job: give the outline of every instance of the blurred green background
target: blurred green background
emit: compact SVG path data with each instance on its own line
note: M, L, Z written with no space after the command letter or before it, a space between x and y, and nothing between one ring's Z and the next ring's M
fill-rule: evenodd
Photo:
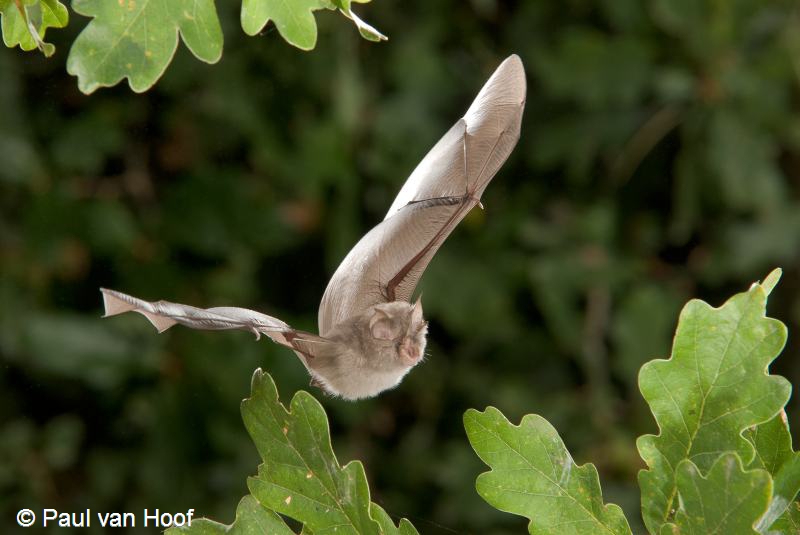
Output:
M391 38L386 44L365 43L341 16L322 11L317 49L307 54L288 46L273 30L249 39L240 30L236 3L217 2L227 39L221 63L205 66L182 49L156 88L138 96L123 85L84 97L64 70L68 47L86 20L74 14L70 29L47 34L60 47L54 59L0 48L0 531L13 533L18 508L103 511L188 510L229 523L259 459L239 417L239 401L249 394L250 375L259 365L274 375L285 401L309 379L291 352L245 333L207 333L176 328L160 336L138 315L103 320L99 286L201 306L237 305L273 314L300 328L315 330L317 307L329 276L359 237L381 219L405 178L435 141L461 116L484 81L504 57L515 51L526 64L529 88L520 144L484 195L485 211L473 211L440 251L423 279L424 306L431 323L430 357L394 391L356 404L328 398L313 390L328 412L339 460L363 459L375 498L393 517L408 516L422 533L525 533L525 520L491 510L474 492L474 477L485 468L469 448L460 419L466 408L495 405L515 422L525 413L538 412L555 424L577 461L597 464L606 499L622 504L639 533L636 436L657 429L637 389L637 369L650 358L667 357L680 306L694 296L716 305L780 265L785 275L770 300L769 312L789 325L789 345L772 369L800 385L800 14L796 1L589 0L500 2L493 0L375 2L359 12ZM793 399L788 413L797 431L800 413Z

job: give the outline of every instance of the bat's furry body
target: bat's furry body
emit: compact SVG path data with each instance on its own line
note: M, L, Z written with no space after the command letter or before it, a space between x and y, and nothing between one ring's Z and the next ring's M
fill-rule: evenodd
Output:
M421 361L425 348L427 328L420 301L411 305L410 300L418 281L434 254L453 229L479 201L484 189L505 161L518 140L526 89L524 71L520 59L514 55L505 60L486 83L467 112L430 151L408 178L383 221L364 236L347 255L333 275L323 296L319 311L319 335L298 331L278 319L251 310L233 307L202 309L165 301L147 302L116 291L102 289L107 317L132 310L145 315L160 332L177 323L200 330L242 329L269 336L273 341L293 349L312 375L312 383L335 395L350 399L371 397L398 384L409 370Z

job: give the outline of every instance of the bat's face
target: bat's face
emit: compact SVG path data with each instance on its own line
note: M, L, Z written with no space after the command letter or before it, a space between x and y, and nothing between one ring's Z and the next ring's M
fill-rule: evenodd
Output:
M427 322L423 319L421 302L419 300L414 304L398 301L383 304L375 306L369 325L370 332L385 358L394 360L394 365L410 368L419 363L424 355L427 331Z
M396 301L372 306L364 313L337 326L329 336L335 342L336 353L332 359L320 355L308 361L308 365L317 380L329 393L349 399L372 397L385 390L395 387L410 370L422 360L426 344L427 324L423 318L421 304Z

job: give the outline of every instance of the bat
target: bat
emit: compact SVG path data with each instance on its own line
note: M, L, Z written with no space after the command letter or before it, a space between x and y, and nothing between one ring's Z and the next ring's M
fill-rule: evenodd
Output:
M101 288L106 317L131 311L143 314L161 333L176 324L203 330L241 329L254 333L257 340L263 334L275 342L293 350L308 370L312 384L332 395L352 400L372 397L399 384L405 375L423 359L428 325L423 316L421 297L411 302L412 295L422 274L443 242L462 219L480 200L485 188L508 157L518 140L526 95L525 73L520 57L513 55L502 62L480 91L464 116L455 123L422 160L407 179L383 220L358 241L335 271L323 295L318 314L319 335L295 329L279 319L248 309L233 307L198 308L166 301L148 302L117 291Z

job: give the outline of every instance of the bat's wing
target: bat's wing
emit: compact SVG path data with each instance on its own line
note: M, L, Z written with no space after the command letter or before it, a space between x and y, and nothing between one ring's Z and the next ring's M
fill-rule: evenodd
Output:
M281 320L252 310L234 307L219 307L204 309L166 301L149 302L117 291L101 288L105 309L105 317L112 316L126 312L136 312L145 316L161 333L177 324L200 330L216 330L237 329L249 331L255 334L258 339L263 334L280 344L295 350L304 362L308 365L304 357L312 359L325 348L325 354L333 354L332 347L337 343L310 333L296 330Z
M430 260L453 229L479 201L483 191L509 155L518 140L526 93L526 84L523 66L519 57L513 54L501 64L483 87L465 115L437 143L413 171L400 191L383 222L366 234L349 253L334 274L324 294L319 311L320 334L325 335L336 324L382 302L409 299Z

